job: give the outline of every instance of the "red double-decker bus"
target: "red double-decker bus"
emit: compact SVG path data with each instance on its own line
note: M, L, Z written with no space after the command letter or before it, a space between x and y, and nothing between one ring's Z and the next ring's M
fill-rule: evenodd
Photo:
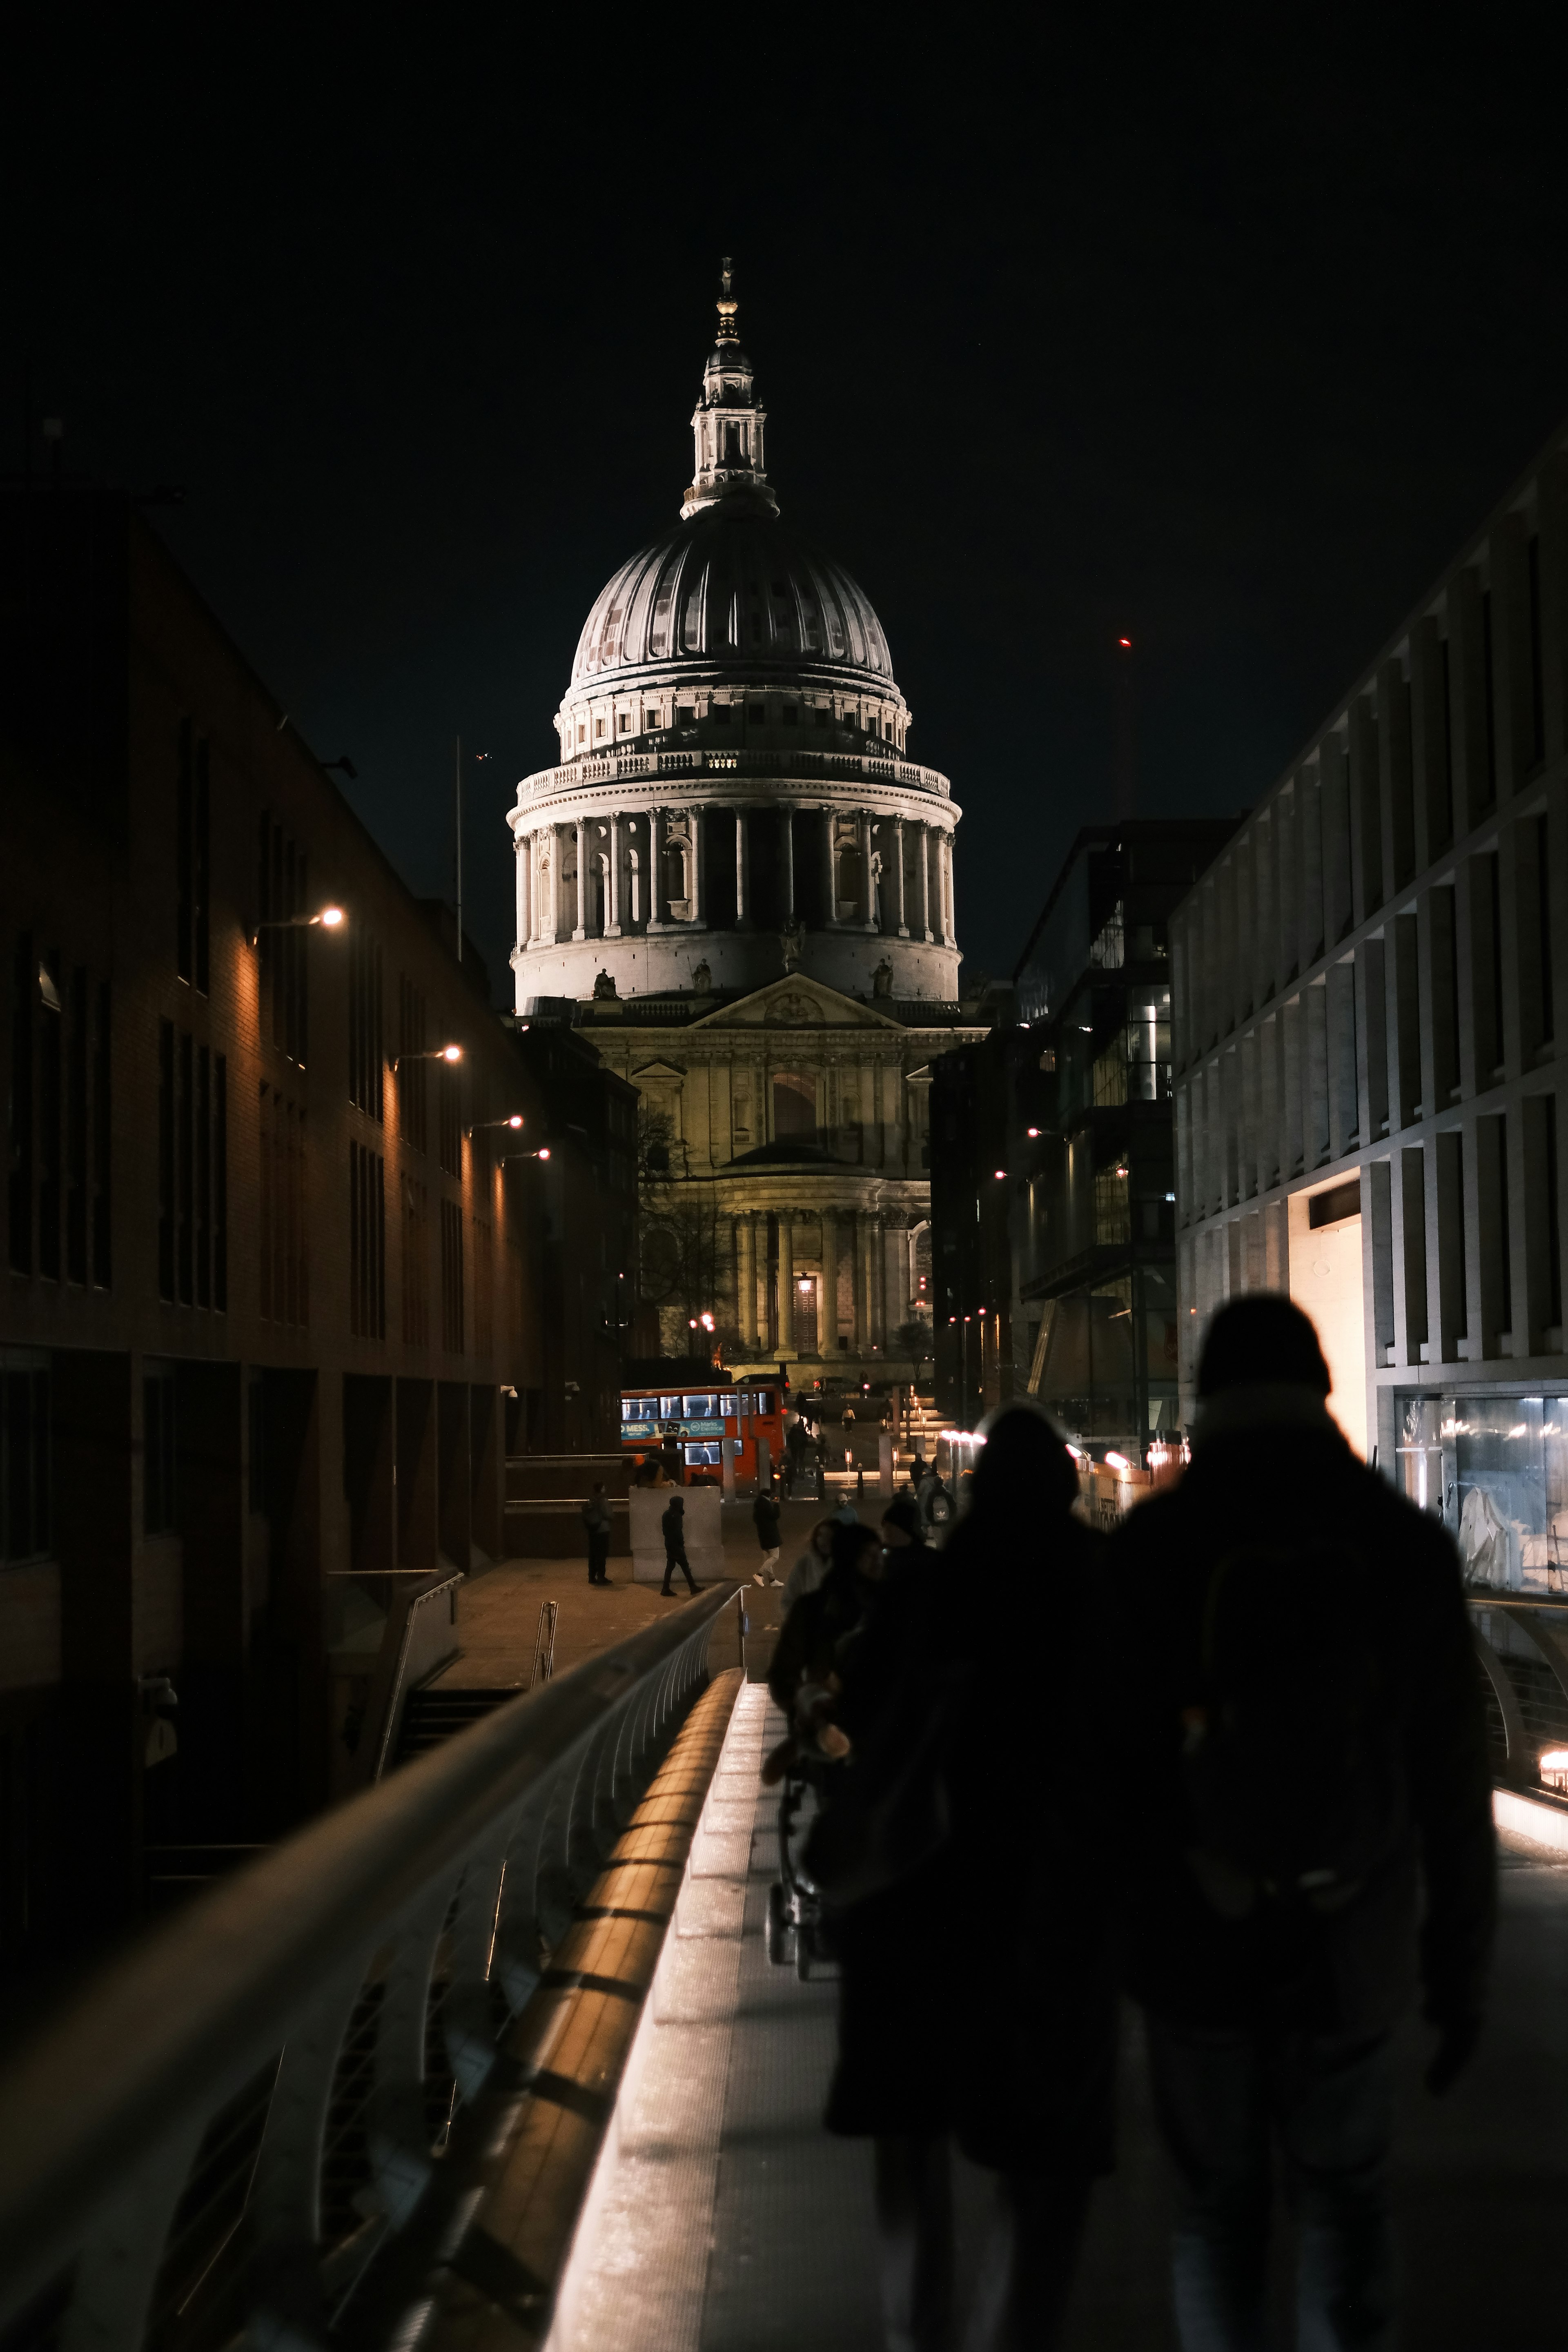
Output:
M738 1380L715 1366L708 1386L623 1386L621 1400L621 1443L627 1454L678 1455L683 1483L689 1484L695 1476L721 1477L724 1438L739 1439L735 1460L737 1476L752 1480L757 1475L757 1440L766 1439L770 1466L775 1473L783 1456L785 1399L780 1381L753 1377Z

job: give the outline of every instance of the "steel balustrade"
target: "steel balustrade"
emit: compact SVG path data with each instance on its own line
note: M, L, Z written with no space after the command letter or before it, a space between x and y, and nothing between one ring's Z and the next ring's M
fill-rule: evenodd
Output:
M572 1672L510 1703L308 1828L199 1900L118 1965L40 2035L0 2084L0 2323L8 2347L58 2347L60 2352L179 2352L222 2345L375 2344L377 2263L407 2257L455 2114L486 2086L505 2026L524 2006L707 1675L708 1644L726 1612L743 1628L738 1589L725 1583Z

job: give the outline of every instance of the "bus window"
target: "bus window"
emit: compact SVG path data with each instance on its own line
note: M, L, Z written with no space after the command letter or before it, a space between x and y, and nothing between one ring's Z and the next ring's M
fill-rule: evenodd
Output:
M659 1404L659 1418L666 1420L679 1420L681 1412L681 1399L678 1396L661 1396L658 1401Z
M684 1414L689 1419L711 1419L717 1417L719 1411L719 1402L716 1394L688 1394L684 1400Z
M721 1416L731 1419L738 1419L738 1395L733 1392L726 1392L721 1394L719 1400L719 1412Z
M722 1459L721 1442L714 1441L689 1442L684 1447L684 1456L687 1466L699 1466L721 1464Z
M758 1391L755 1398L755 1411L762 1415L771 1415L774 1410L773 1398L771 1391Z
M621 1410L623 1422L652 1422L657 1418L655 1402L652 1398L633 1397L622 1399Z

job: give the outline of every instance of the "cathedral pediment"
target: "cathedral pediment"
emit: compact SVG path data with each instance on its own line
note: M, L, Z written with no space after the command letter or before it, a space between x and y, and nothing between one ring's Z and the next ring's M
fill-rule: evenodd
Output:
M689 1029L705 1032L765 1027L776 1029L855 1028L902 1032L903 1024L819 982L793 972L689 1024Z
M627 1073L630 1082L640 1086L651 1081L682 1082L686 1075L685 1070L664 1060L657 1060L633 1066Z

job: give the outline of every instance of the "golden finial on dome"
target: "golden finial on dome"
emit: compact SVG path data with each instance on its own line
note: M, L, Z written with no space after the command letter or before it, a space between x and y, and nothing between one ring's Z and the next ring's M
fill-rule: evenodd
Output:
M736 319L738 305L732 295L732 265L731 257L724 257L721 268L721 296L717 305L719 316L718 342L739 342Z

